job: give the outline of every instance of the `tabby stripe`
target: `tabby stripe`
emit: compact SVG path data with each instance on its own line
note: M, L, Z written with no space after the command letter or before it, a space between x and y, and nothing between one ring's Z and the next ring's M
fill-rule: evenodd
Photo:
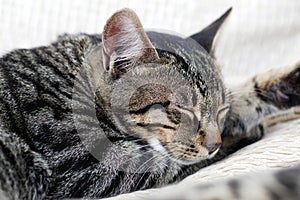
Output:
M8 159L5 160L9 160L9 161L13 166L17 166L17 163L15 155L12 153L11 149L10 149L4 144L2 140L0 140L0 152L4 153L1 155L6 155L4 156Z
M286 170L282 170L284 171L279 172L275 175L279 183L284 186L290 191L288 192L294 193L300 190L297 189L300 188L300 182L299 184L300 176L300 166L297 167L292 169Z
M53 63L49 61L49 59L44 57L45 55L42 51L37 49L32 51L35 55L37 57L33 59L39 62L35 63L35 66L43 66L51 70L52 71L51 75L54 76L60 76L63 77L64 82L53 82L53 78L52 81L50 78L43 76L38 76L41 77L48 78L48 84L50 84L54 89L56 91L60 92L63 96L67 96L70 100L71 97L71 94L65 92L60 89L65 87L60 87L58 86L62 84L65 83L68 85L73 85L73 80L68 77L65 75L59 70L58 71L57 64L59 63ZM35 73L40 74L38 69ZM62 78L58 77L57 80L62 80L60 79ZM65 81L66 79L66 83ZM66 87L68 86L64 86Z
M119 184L124 180L125 174L123 171L118 171L118 174L111 180L110 181L110 185L109 185L105 188L104 189L102 193L101 192L101 197L107 197L112 196L110 195L117 193L114 191L119 189Z
M271 102L271 103L273 102L272 98L262 94L263 93L265 92L259 88L258 85L258 84L254 78L253 82L255 83L254 86L254 90L256 94L256 96L260 99L265 102Z
M228 185L234 197L234 198L239 199L241 196L239 190L240 192L240 186L238 180L230 180L228 183Z
M267 191L271 199L272 200L282 200L283 198L278 192L273 190L274 189L266 188Z
M145 172L141 174L141 178L140 176L136 176L136 175L135 173L136 180L137 178L138 183L139 184L135 185L134 191L139 190L146 189L150 187L148 186L154 185L158 182L156 178L154 178L151 172ZM143 168L142 170L144 170Z
M56 60L58 59L52 55L52 51L49 50L49 48L45 48L42 52L42 50L37 50L32 52L36 54L36 56L42 58L37 60L41 61L38 63L42 65L47 65L47 67L51 68L53 72L53 74L57 76L62 77L63 80L67 80L66 81L69 86L71 86L73 82L72 79L69 74L65 74L63 71L64 67L66 69L68 65L68 63L62 63ZM45 53L48 56L46 57L45 58ZM60 80L61 80L61 78L57 79ZM61 68L63 69L60 69Z
M70 55L74 56L74 60L78 62L79 63L75 63L78 65L82 63L80 62L83 62L83 53L80 53L85 51L84 46L86 45L82 43L84 43L84 40L80 40L82 41L79 41L79 46L78 44L78 43L73 43L74 46L78 48L75 48L71 48L72 52L72 54ZM81 47L79 48L77 47Z
M54 70L59 70L62 76L64 76L66 81L70 82L70 85L73 85L73 81L72 81L75 77L74 72L78 71L76 70L78 69L71 70L73 69L68 69L66 68L70 68L68 61L68 60L64 59L66 58L61 56L55 56L54 54L53 58L61 69L60 70L55 66L53 66ZM54 53L60 54L59 50L58 52L56 52ZM49 49L49 53L51 52ZM77 69L77 66L76 67Z
M97 120L94 116L96 115L94 115L95 113L94 108L93 106L92 108L90 103L86 105L84 103L86 102L76 102L78 101L74 102L73 103L74 106L72 114L74 116L78 116L79 118L77 119L83 118L81 119L86 118L88 118L90 122L90 120L96 121Z
M67 192L73 196L68 196L71 198L78 198L84 196L85 196L85 192L86 188L88 188L92 185L94 185L92 176L91 171L93 171L88 169L90 168L85 168L87 169L81 171L81 173L76 173L77 177L76 178L70 177L72 179L76 179L71 181L73 181L81 184L72 184L70 188L69 186L68 188L64 185L66 184L65 177L61 177L59 181L62 185L56 187L59 188L64 188L66 191L66 189L70 190ZM72 176L71 173L70 176ZM73 175L74 177L74 174Z
M55 157L57 160L55 165L58 170L59 168L60 173L63 174L67 172L74 173L81 173L79 172L91 166L95 163L99 163L99 161L93 156L88 152L83 150L83 147L78 148L77 146L81 146L81 144L78 145L64 150L63 150L57 153L64 156ZM78 153L78 152L83 152L79 154Z
M4 106L5 114L8 116L10 124L11 124L10 129L14 132L22 133L23 131L20 130L25 130L23 126L22 127L22 123L18 123L18 114L16 114L12 111L15 110L11 107L10 107L13 102L13 100L9 103L5 101L1 98L0 97L0 101L1 107ZM29 143L29 138L27 137L24 138L24 140Z
M188 172L192 169L191 167L186 165L182 165L180 170L175 174L174 173L173 179L169 179L171 180L167 183L170 184L172 184L182 180L183 177L186 177L186 174L190 174L190 172Z
M48 95L51 96L52 100L57 99L57 101L60 101L60 104L66 100L62 100L62 96L67 98L70 99L72 98L71 94L67 93L64 92L57 88L54 89L52 84L51 86L53 87L46 86L41 84L44 83L30 76L26 76L26 74L21 73L23 72L18 72L19 77L29 82L30 82L35 85L36 93L37 91L38 96L40 96L40 93L50 94ZM52 104L54 103L50 102L48 102ZM18 84L18 82L15 83Z
M18 74L20 78L24 79L30 82L35 84L37 90L39 91L46 90L45 88L48 88L48 91L52 90L50 89L52 88L46 87L41 88L41 83L44 83L37 77L42 77L44 76L40 76L39 70L33 71L31 70L35 70L36 69L31 66L39 65L38 63L34 63L29 60L28 56L22 56L22 62L23 66L20 65L10 69L11 68L7 68L7 70L14 70L10 73L13 74ZM68 96L66 97L71 98L71 95L60 90L57 86L57 84L53 93L53 91L49 92L50 94L51 95L58 97L58 96L54 93L59 92L64 95L62 96ZM32 71L32 74L29 75L27 71ZM24 68L25 66L26 68L26 70L22 70L21 68ZM53 85L51 86L56 86L52 84L50 80L49 82L51 84ZM18 70L15 68L20 68ZM12 65L15 66L15 64Z
M93 100L94 98L93 94L94 95L96 95L92 92L91 91L90 87L87 88L85 84L84 86L84 83L78 83L80 82L76 83L73 89L73 97L76 93L77 95L78 93L77 98L79 97L81 99L88 99L90 102L92 98Z
M5 107L6 115L8 115L11 124L10 128L16 132L34 151L35 149L30 139L26 133L27 128L24 120L25 118L21 110L19 105L15 103L16 101L12 84L14 81L11 77L7 72L4 67L0 67L0 71L6 81L5 82L8 87L7 90L10 91L5 94L5 100L1 98L0 97L1 105ZM5 65L0 65L3 66Z
M180 56L172 52L171 52L159 49L156 49L159 54L161 54L165 55L166 53L173 55L174 58L176 58L176 61L174 61L178 67L176 67L176 71L177 69L180 73L181 74L187 78L187 80L192 81L193 84L196 84L199 90L201 95L205 97L206 95L207 97L208 93L206 82L205 82L203 77L198 73L195 72L191 70L192 67L190 66L191 64Z
M74 63L75 59L71 59L73 58L69 55L69 53L64 50L58 49L60 54L68 61L69 65L72 64L76 66L79 64L75 62Z
M22 171L23 170L19 169L20 165L20 160L17 160L17 159L12 151L0 141L0 152L4 158L0 163L3 161L4 162L0 165L3 166L7 166L0 170L4 170L3 174L5 174L5 177L0 177L0 180L5 180L4 182L10 181L9 182L11 187L15 189L15 188L20 187L16 184L18 184L18 182L13 180L24 180L24 176L21 175ZM9 179L9 180L6 179L10 178ZM0 182L3 183L3 181ZM1 176L1 172L0 174Z

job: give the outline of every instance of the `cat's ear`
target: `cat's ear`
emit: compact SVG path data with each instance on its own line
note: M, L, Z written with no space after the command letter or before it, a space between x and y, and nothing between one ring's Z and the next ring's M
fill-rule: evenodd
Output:
M102 49L103 57L103 61L104 67L108 70L110 70L118 76L126 72L129 66L133 66L139 63L148 62L158 59L158 55L155 49L146 34L138 17L132 10L125 8L115 13L110 17L106 23L102 36L103 47Z
M189 37L191 38L198 42L208 53L212 55L213 54L214 46L214 42L217 34L223 24L230 14L232 9L233 8L229 8L224 14L208 26L198 33L195 34Z

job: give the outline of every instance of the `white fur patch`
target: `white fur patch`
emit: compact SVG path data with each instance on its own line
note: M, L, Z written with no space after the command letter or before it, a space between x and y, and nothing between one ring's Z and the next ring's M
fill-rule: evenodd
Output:
M165 153L167 153L166 149L165 149L157 138L156 136L153 136L148 139L148 144L149 142L150 146L154 148L155 150L164 154Z

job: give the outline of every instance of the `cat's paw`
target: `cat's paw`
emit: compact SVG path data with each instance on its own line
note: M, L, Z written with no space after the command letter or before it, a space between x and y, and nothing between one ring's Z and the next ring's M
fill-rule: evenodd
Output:
M258 78L262 78L261 80L257 82L256 87L256 91L260 98L273 104L279 108L289 108L295 106L300 105L300 61L298 63L292 66L278 70L271 71L257 77L256 80L259 80Z
M263 120L261 124L264 128L273 126L274 125L278 123L284 122L297 119L300 119L300 106L294 106L296 107L292 107L286 110L281 111L274 114L272 114L268 116Z

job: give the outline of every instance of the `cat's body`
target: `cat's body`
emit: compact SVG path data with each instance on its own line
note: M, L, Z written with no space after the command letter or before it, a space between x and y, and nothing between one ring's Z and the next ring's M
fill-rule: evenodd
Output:
M186 176L194 171L185 172L180 165L173 161L157 159L145 166L145 168L155 163L154 170L150 170L144 174L144 169L138 169L143 164L138 161L127 168L131 173L125 175L123 171L112 165L128 163L128 159L117 150L115 154L116 158L112 160L108 157L100 161L93 157L83 144L76 128L80 127L84 128L89 127L88 131L91 137L99 138L99 133L93 130L97 130L98 122L94 122L93 115L89 116L89 111L85 111L87 116L80 116L81 124L74 120L77 113L72 112L72 94L76 77L83 66L83 57L93 49L101 44L100 36L77 35L79 36L66 36L51 46L27 50L19 50L11 53L1 59L1 77L8 90L2 90L2 102L1 107L3 130L8 132L3 140L8 136L10 140L15 140L23 145L16 144L16 148L20 148L20 154L15 156L15 161L22 160L23 155L27 153L34 159L35 155L41 159L36 165L44 173L38 173L38 177L33 179L26 189L19 194L15 192L10 194L23 199L22 195L31 194L24 192L37 183L41 189L37 198L47 189L49 197L58 198L67 197L94 196L98 197L109 196L141 189L164 185ZM29 173L35 174L36 168L27 173L28 167L20 165L25 174L20 174L25 182ZM3 176L12 180L16 177L4 170ZM9 191L16 191L24 184L21 180L20 185L15 185ZM113 125L109 129L111 135L118 135ZM114 154L114 147L107 146L105 151ZM15 146L6 141L3 145L9 149L13 149L9 145ZM138 149L145 144L128 144ZM110 124L104 115L100 123ZM5 152L6 160L15 152ZM87 96L85 101L94 101L93 96ZM177 177L178 172L182 173L181 177ZM13 124L9 122L18 122L21 124ZM84 89L89 89L88 86L84 85ZM38 183L42 176L44 180ZM40 73L36 77L34 73Z
M294 88L299 82L297 77L289 85L291 89L282 91L277 95L276 84L288 76L292 76L300 66L295 66L277 79L273 77L267 81L253 80L247 84L247 93L242 94L242 99L238 95L226 96L219 69L206 51L210 51L213 38L209 38L209 43L203 43L204 49L191 41L174 36L151 32L146 36L132 12L125 10L114 17L121 20L116 22L113 17L108 21L101 39L101 35L65 35L49 46L26 50L17 50L6 55L0 59L0 132L0 195L9 199L30 199L78 197L106 197L137 190L161 186L178 181L201 168L262 137L264 127L261 123L265 116L299 104L299 90ZM116 27L127 29L137 37L128 42L139 42L134 45L128 45L122 36L129 36ZM115 46L120 42L131 50L129 54L123 49ZM283 100L294 94L292 103L288 104ZM221 133L224 125L223 144L220 150ZM128 17L129 21L123 20L118 15ZM193 36L200 43L204 38ZM265 92L269 98L262 97L260 92ZM132 30L131 26L124 25L125 21L137 29ZM133 126L128 120L133 120L138 124ZM268 100L276 94L278 98ZM131 69L137 64L142 67ZM143 133L153 133L154 137ZM114 28L113 22L119 25ZM217 156L209 160L216 154L219 149Z

